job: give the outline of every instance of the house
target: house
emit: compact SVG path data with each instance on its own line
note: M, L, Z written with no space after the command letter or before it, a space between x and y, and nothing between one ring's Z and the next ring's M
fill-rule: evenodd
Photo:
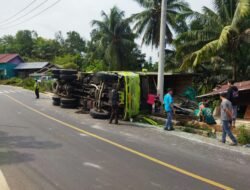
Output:
M242 81L234 84L238 89L239 91L239 98L238 102L239 110L240 117L244 118L245 119L250 119L250 81ZM211 92L197 97L198 98L210 98L218 96L221 93L227 92L228 88L228 85L226 84L222 85L221 85L216 88Z
M44 76L42 75L51 69L56 68L58 68L52 64L48 62L32 62L30 63L22 63L18 65L15 69L17 76L21 78L24 78L35 75L36 76Z
M21 63L23 63L24 62L22 58L17 54L0 54L0 79L7 79L15 76L15 73L14 68Z

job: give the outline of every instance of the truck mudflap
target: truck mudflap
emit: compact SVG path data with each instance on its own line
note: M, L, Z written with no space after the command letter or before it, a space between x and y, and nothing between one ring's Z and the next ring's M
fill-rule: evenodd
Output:
M125 93L124 100L125 102L124 118L126 120L131 118L139 114L140 106L140 79L139 74L138 74L131 72L119 72L120 75L124 76L125 84Z

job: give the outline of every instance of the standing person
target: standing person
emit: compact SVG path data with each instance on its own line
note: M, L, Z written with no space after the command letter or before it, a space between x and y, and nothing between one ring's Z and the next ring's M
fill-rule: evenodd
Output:
M233 115L231 123L232 127L236 127L235 126L237 115L237 109L238 109L237 105L237 101L239 97L239 94L238 89L235 85L234 87L234 82L233 80L229 80L228 83L229 89L228 87L227 95L227 99L232 103L233 109Z
M173 99L173 91L170 87L170 89L168 89L168 93L164 96L164 104L165 110L167 113L167 117L166 124L164 130L169 130L167 131L174 130L172 122L173 115L175 112L173 105L174 100Z
M35 85L34 86L36 98L39 99L39 84L37 79L35 82Z
M118 116L119 100L119 94L117 88L117 87L118 86L114 85L112 90L111 93L111 98L110 96L111 102L111 115L109 123L111 124L114 118L115 118L115 124L118 124Z
M220 94L220 97L222 101L221 104L221 119L223 132L222 137L222 143L225 143L226 141L226 137L227 133L228 135L233 142L233 143L229 144L233 146L237 145L237 141L233 134L232 133L230 127L230 121L232 120L233 114L233 108L231 102L226 98L226 94L222 94L224 93Z

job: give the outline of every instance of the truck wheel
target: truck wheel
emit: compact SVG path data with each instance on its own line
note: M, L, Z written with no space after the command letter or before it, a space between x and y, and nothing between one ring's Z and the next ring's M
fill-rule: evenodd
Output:
M61 74L60 77L61 80L68 81L72 81L77 79L77 76L75 75L69 75Z
M53 105L58 106L59 106L61 101L60 97L56 96L54 96L52 97L53 103Z
M60 102L53 101L52 105L53 104L55 106L60 106Z
M78 104L78 100L73 98L62 98L61 101L61 103L65 105L68 104Z
M95 109L96 108L94 108L90 110L90 114L93 118L98 119L108 119L110 116L109 112L105 110L101 110L100 112Z
M57 93L59 88L59 83L60 82L57 81L53 82L52 87L52 89L53 93ZM52 97L52 99L53 99L53 98Z
M76 75L77 73L77 71L75 70L60 70L60 74L63 75Z
M75 103L76 104L66 104L62 103L60 104L61 108L65 108L72 109L76 108L79 106Z

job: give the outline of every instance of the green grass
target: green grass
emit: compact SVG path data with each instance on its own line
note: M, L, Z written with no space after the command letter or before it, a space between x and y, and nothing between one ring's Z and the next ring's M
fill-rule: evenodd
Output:
M31 78L22 79L18 78L10 78L12 79L4 80L0 80L0 84L5 85L10 85L15 86L22 87L29 90L34 90L34 88L35 80ZM42 81L40 84L40 92L51 91L52 91L52 81Z
M246 129L246 128L243 124L241 127L240 125L239 132L239 133L237 137L239 143L243 145L248 144L250 144L250 131Z

